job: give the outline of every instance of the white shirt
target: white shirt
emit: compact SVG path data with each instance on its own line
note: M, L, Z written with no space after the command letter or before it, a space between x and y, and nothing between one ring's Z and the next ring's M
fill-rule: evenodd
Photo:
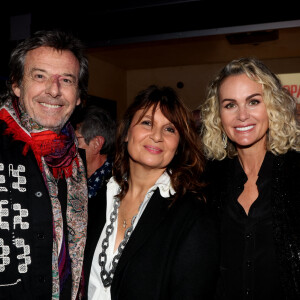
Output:
M107 194L106 223L102 231L101 235L94 253L91 269L88 288L88 300L111 300L110 286L106 288L104 287L100 276L101 268L98 262L100 252L102 251L102 242L106 235L106 228L110 223L110 216L113 210L114 196L118 194L119 186L116 182L112 176L107 185ZM159 188L161 196L165 198L169 197L171 193L172 196L175 192L171 185L170 178L168 174L165 171L159 178L156 182L155 185L148 190L142 203L133 225L133 229L135 228L152 195L155 190ZM109 245L106 251L107 259L105 268L108 272L111 268L112 261L114 256L118 253L118 248L114 253L114 247L116 238L118 223L118 217L114 225L114 229L112 233L109 237Z

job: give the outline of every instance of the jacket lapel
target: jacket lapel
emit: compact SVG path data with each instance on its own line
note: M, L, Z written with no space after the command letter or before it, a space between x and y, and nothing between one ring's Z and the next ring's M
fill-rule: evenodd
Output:
M135 253L149 238L157 229L162 221L166 215L168 210L168 206L170 203L168 198L164 198L160 195L159 188L157 188L146 207L136 227L132 233L130 238L124 249L117 266L115 274L115 278L117 275L126 265L128 261Z

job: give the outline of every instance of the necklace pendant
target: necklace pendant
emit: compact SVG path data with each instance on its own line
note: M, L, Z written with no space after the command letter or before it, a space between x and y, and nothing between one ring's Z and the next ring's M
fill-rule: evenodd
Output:
M123 222L123 226L122 224L123 228L126 228L127 224L125 219Z

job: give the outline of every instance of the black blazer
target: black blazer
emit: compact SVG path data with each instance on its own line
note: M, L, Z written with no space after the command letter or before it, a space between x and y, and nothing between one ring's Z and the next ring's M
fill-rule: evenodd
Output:
M141 217L124 250L117 266L111 288L112 300L135 300L198 299L204 300L213 298L219 263L218 233L214 218L205 204L190 194L178 200L170 207L170 199L163 198L157 189L154 193ZM86 289L87 294L91 264L96 246L106 220L106 190L104 190L89 202L89 216L86 251L84 265Z

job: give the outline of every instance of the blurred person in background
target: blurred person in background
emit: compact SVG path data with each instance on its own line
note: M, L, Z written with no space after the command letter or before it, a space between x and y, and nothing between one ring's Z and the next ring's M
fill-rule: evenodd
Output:
M76 134L80 148L85 150L85 157L87 170L88 184L89 198L94 197L102 186L104 182L110 178L112 173L112 166L115 148L116 124L115 122L107 111L95 105L91 105L84 108L78 112L78 116L76 120Z

